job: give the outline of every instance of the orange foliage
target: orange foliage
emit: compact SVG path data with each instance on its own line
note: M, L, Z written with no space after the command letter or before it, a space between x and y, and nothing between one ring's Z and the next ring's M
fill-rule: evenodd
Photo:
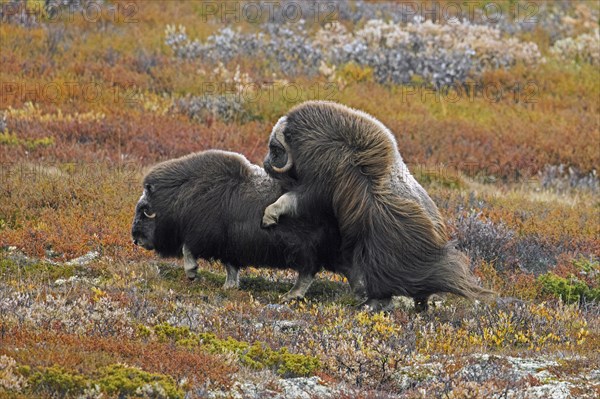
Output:
M14 328L0 337L0 354L11 356L19 363L35 367L59 366L72 371L89 375L101 367L121 362L131 366L136 366L146 371L170 375L179 381L184 378L198 385L206 384L221 387L228 387L231 383L230 377L236 370L235 366L228 365L220 358L197 349L190 349L159 342L146 343L121 337L117 340L113 337L106 338L82 336L23 330L22 328Z

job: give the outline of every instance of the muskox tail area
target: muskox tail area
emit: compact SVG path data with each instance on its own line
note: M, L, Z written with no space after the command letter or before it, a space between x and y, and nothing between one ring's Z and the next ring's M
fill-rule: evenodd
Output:
M448 292L472 299L485 297L494 293L478 286L477 281L470 271L467 257L455 248L435 227L431 219L422 207L414 201L408 200L388 191L382 193L372 194L365 192L359 207L355 202L357 197L346 197L350 203L344 204L338 203L338 219L344 243L345 250L352 251L353 266L363 270L367 292L370 298L385 298L395 295L404 295L414 297L426 297L437 292ZM343 197L336 197L341 202Z
M482 287L478 284L477 280L470 270L468 257L456 248L454 242L448 242L445 247L444 251L445 255L439 261L437 268L440 276L439 279L444 282L444 286L447 287L446 291L471 299L486 300L494 298L498 295L493 291Z

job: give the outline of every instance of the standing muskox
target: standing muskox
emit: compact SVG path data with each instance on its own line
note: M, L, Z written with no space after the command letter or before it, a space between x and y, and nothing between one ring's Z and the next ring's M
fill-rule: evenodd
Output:
M268 154L263 164L268 174L282 183L287 192L264 211L263 227L274 226L282 215L291 214L302 218L332 212L336 217L342 240L341 250L350 284L358 295L366 293L368 306L385 305L393 295L413 296L417 309L426 309L428 296L438 292L449 292L470 298L480 297L493 293L478 286L469 269L467 258L448 241L445 224L435 204L410 173L399 154L393 134L380 122L370 115L333 102L309 101L294 108L277 122L271 134Z
M295 269L298 273L298 278L293 288L284 296L284 300L303 297L313 280L316 273L323 267L333 270L341 241L335 219L331 217L282 218L280 229L266 230L260 228L263 209L284 193L279 183L268 176L261 167L252 164L243 156L235 153L213 150L193 154L158 164L145 176L143 184L144 192L137 204L132 229L133 242L164 257L184 257L184 267L188 278L195 279L198 258L220 260L226 265L227 277L224 288L238 287L238 270L248 265Z

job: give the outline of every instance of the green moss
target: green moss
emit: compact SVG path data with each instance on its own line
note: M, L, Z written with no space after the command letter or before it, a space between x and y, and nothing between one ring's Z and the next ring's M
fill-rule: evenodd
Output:
M207 285L211 287L217 288L221 288L225 281L225 276L214 273L204 270L198 270L198 278L202 281L202 285L205 286Z
M17 146L19 145L19 140L16 134L8 132L1 132L0 135L0 145Z
M99 378L93 383L98 385L103 391L111 395L118 395L118 397L143 396L142 392L147 387L151 388L154 393L155 397L174 398L183 398L185 393L178 389L176 383L172 377L160 374L149 373L139 369L118 364L119 365L111 365L101 370Z
M58 367L52 366L33 373L28 382L32 391L38 393L43 392L51 394L52 396L63 397L80 393L89 385L89 380L81 375L72 374Z
M43 148L48 147L54 145L55 141L53 137L44 137L39 139L23 140L21 142L29 151L34 150L38 148Z
M172 326L167 323L161 323L161 324L154 326L154 331L159 341L164 342L173 341L178 344L185 346L189 346L195 342L196 346L198 345L197 338L195 334L191 332L188 327L178 327Z
M55 265L50 263L40 262L36 262L21 264L11 259L5 258L0 259L0 274L13 275L20 275L26 278L42 278L46 280L55 280L61 278L65 279L71 277L75 274L76 268L74 265L65 265L67 264Z
M69 372L59 367L50 367L34 372L28 380L30 392L48 394L52 397L72 397L83 392L87 388L95 386L99 387L100 391L113 397L148 397L148 393L152 392L152 397L175 399L184 397L183 391L178 388L173 378L166 375L146 372L140 369L119 364L114 364L101 369L93 378Z
M275 363L278 367L276 372L283 377L304 376L311 375L320 368L320 363L318 358L306 355L287 353L287 348L282 348L281 352Z
M172 264L168 263L162 263L162 262L157 265L161 279L167 280L171 280L179 282L183 275L183 271L181 267L176 267Z
M31 369L30 366L26 365L22 365L17 367L17 371L21 376L26 377L30 377L31 373Z
M214 334L208 333L200 333L198 336L203 347L212 353L223 353L232 352L238 355L241 364L257 370L267 368L274 370L276 373L284 377L289 377L306 376L314 374L320 367L320 363L318 358L306 355L289 353L285 346L279 350L273 350L266 344L262 342L256 342L252 344L236 340L230 337L224 340L216 338Z
M592 259L588 259L583 256L573 261L573 265L578 269L586 273L595 273L597 278L600 279L600 262Z
M257 293L266 294L270 298L277 298L278 295L288 292L290 288L291 290L292 284L280 282L276 282L270 281L263 277L257 276L248 276L241 279L240 283L240 287L245 290L248 290Z
M42 148L47 147L52 145L56 142L53 137L45 137L38 139L23 139L19 138L16 134L8 132L0 132L0 145L15 146L23 145L26 149L30 150L34 150L38 148Z
M237 340L231 337L220 339L211 333L193 333L186 327L176 327L166 323L162 323L153 327L153 331L158 339L163 342L172 342L180 346L191 347L199 346L210 353L232 353L237 354L240 364L256 370L271 369L280 375L285 377L306 376L311 375L320 368L320 363L318 358L306 355L289 353L286 347L276 350L271 349L266 343L260 342L250 343Z
M138 324L136 327L136 334L138 337L146 339L150 337L152 332L152 330L142 324Z

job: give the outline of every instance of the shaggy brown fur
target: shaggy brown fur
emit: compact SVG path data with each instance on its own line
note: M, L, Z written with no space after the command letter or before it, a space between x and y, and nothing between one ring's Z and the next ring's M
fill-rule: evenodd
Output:
M274 224L279 216L287 212L305 215L333 211L337 219L342 238L342 254L352 266L354 275L360 276L351 284L360 291L363 281L368 299L388 300L392 295L412 296L419 307L426 307L426 300L432 293L449 292L469 298L478 298L492 293L478 286L469 269L467 258L448 241L445 224L435 204L409 172L398 151L395 139L389 130L372 116L336 103L312 101L296 106L276 124L271 135L269 154L265 160L265 169L272 177L281 180L293 205L284 210L267 207L263 221L264 226Z
M264 208L284 193L280 184L268 176L262 168L252 164L240 154L211 150L163 162L153 167L144 179L144 192L137 205L132 228L132 236L134 243L166 257L184 257L186 272L190 280L196 276L196 258L221 260L227 266L228 278L225 285L229 288L237 286L237 269L252 265L257 267L290 268L299 272L299 278L295 286L283 299L290 299L303 296L316 273L324 267L334 270L340 244L339 232L333 216L316 219L309 217L300 219L292 218L283 218L281 229L265 230L260 228L260 220Z

